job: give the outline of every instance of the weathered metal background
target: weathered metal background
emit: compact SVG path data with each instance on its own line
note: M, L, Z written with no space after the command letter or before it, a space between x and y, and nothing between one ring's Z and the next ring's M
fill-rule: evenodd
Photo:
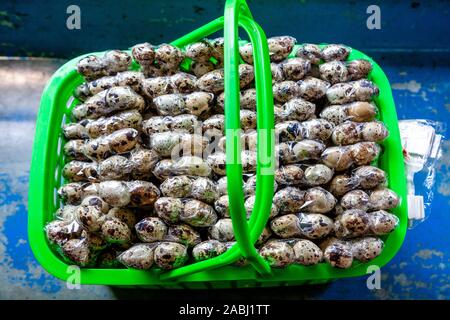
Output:
M129 1L99 0L43 0L39 1L25 0L17 1L0 1L0 55L71 57L83 53L114 48L127 48L138 42L148 41L155 44L172 40L223 14L223 0L169 0L165 1L133 0ZM295 35L300 42L342 42L368 53L391 51L396 50L446 52L450 52L450 38L447 33L450 16L450 0L413 1L397 0L378 1L364 0L341 1L325 0L314 1L302 0L249 0L254 16L269 36L286 34ZM366 10L370 4L377 4L381 10L381 30L369 30L366 26L367 15ZM81 30L67 30L66 25L67 14L66 10L69 5L78 5L81 10Z
M382 30L370 31L365 28L367 2L301 1L284 1L281 5L271 1L249 1L254 14L269 35L289 34L297 37L301 42L342 42L371 53L376 56L391 81L400 119L417 118L435 119L447 125L450 118L450 66L448 62L450 39L447 34L450 29L449 1L410 2L406 1L385 1L379 4L382 10ZM0 299L57 299L176 298L208 299L209 292L203 291L128 290L101 286L82 286L81 290L68 290L64 282L59 281L43 270L33 257L27 238L27 203L29 167L36 115L42 89L51 75L65 60L29 59L0 60ZM139 41L161 42L171 40L221 14L222 1L168 1L154 2L141 0L125 2L101 1L12 1L0 3L0 54L70 57L81 53L109 48L126 48ZM434 198L432 215L424 222L408 232L404 245L398 254L382 271L382 290L367 290L365 277L341 280L322 286L244 290L230 290L215 292L219 296L232 299L243 297L267 298L352 299L450 299L449 251L450 159L450 142L444 142L444 152L436 172L437 191ZM65 26L67 4L80 4L82 12L82 31L68 31Z

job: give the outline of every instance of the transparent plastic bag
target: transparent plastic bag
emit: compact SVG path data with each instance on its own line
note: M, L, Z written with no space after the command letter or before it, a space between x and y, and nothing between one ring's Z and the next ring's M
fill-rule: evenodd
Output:
M278 267L282 268L292 264L309 265L313 265L317 264L322 260L323 256L322 250L313 242L308 239L295 238L277 239L272 239L266 242L259 250L264 259L272 266Z
M166 237L163 239L166 241L170 241L180 243L189 247L190 248L195 246L201 242L201 238L200 233L190 226L186 224L176 224L178 225L173 225L168 228Z
M412 120L403 120L399 121L399 125L405 161L408 193L408 205L409 227L413 228L418 224L426 219L431 213L433 196L435 189L435 169L437 161L441 155L441 145L447 128L443 123L427 120L414 119Z
M361 122L346 121L338 125L334 128L331 136L332 140L335 145L348 145L357 143L365 141L378 143L384 140L389 134L388 130L383 123L379 121Z
M177 75L168 76L152 77L143 80L141 85L143 93L149 98L154 98L163 95L171 94L176 93L186 93L191 92L194 90L197 79L194 75L184 73L180 73Z
M324 260L333 267L345 269L351 267L354 260L358 260L362 262L367 262L375 258L380 255L384 247L384 242L379 238L371 236L364 236L364 237L347 240L337 239L334 237L330 237L326 239L320 244L320 248L323 250Z
M74 92L74 96L80 100L80 101L84 101L89 98L89 97L109 88L119 86L129 86L136 92L140 90L140 82L144 79L144 75L140 72L134 71L124 71L116 74L117 75L103 77L90 82L84 83L77 87Z
M171 132L177 132L194 133L195 129L199 126L199 122L197 116L188 114L183 114L176 116L154 116L149 119L144 120L142 123L143 130L147 135L151 135L152 133Z
M196 262L197 261L201 261L210 259L215 257L223 253L227 250L227 248L226 244L214 239L210 239L202 242L196 245L192 250L192 255Z
M198 200L208 203L213 203L219 196L216 182L208 178L204 177L177 176L167 178L161 185L160 188L164 196L171 197L176 197L180 198L191 197Z
M125 153L128 152L134 148L138 141L138 133L137 129L127 128L116 131L109 135L102 136L95 139L87 140L69 140L64 147L64 152L69 158L82 161L85 161L89 159L96 161L105 159L112 155Z
M173 154L179 154L179 153L191 155L194 154L201 154L207 146L208 140L204 137L200 135L196 134L192 134L180 132L174 132L166 131L168 132L155 133L151 134L149 138L150 143L150 147L163 157L169 157Z
M360 142L351 145L343 146L334 146L326 148L321 154L321 158L324 164L333 169L337 171L344 171L348 169L353 165L366 165L370 163L377 158L381 151L381 149L377 143L373 142Z
M72 111L72 117L77 120L88 119L95 119L112 114L112 113L126 110L135 109L141 112L145 109L146 104L144 98L137 94L131 87L125 86L117 86L100 92L90 97L82 104L76 106Z
M357 101L348 104L340 105L332 105L325 108L320 112L320 117L329 121L337 125L349 120L356 122L363 122L372 121L378 112L376 105L372 102Z
M335 218L334 228L335 234L339 239L348 239L362 236L375 235L384 235L390 233L398 226L399 220L396 216L391 213L381 210L370 212L365 212L364 210L356 209L350 209L343 212Z
M141 270L146 270L151 268L154 262L154 250L156 246L156 243L140 243L132 246L132 247L118 255L117 260L124 265L129 268Z
M276 141L284 142L289 141L299 141L305 139L314 140L325 141L331 136L334 125L330 122L324 119L312 119L301 122L292 120L278 123L275 126L275 131Z
M160 197L155 203L155 211L157 215L167 223L172 224L182 222L194 227L209 227L215 224L218 218L216 213L212 206L199 200L187 198L182 199L170 197Z
M351 191L359 188L364 189L371 189L383 186L386 182L386 173L382 170L376 167L372 166L361 166L356 168L349 174L339 174L334 176L330 183L329 187L329 191L335 196L342 196Z

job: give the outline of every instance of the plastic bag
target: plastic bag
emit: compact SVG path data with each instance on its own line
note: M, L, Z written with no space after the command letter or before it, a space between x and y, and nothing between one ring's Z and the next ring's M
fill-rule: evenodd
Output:
M348 239L362 236L373 235L384 235L390 233L398 226L399 220L396 216L391 213L381 210L370 212L366 212L359 209L350 209L337 216L335 220L334 227L335 235L341 239Z
M141 84L142 90L145 95L149 98L154 98L163 95L171 94L176 93L185 93L192 92L196 86L195 85L197 78L192 75L184 73L180 73L171 76L151 77L143 80Z
M265 260L273 267L285 267L291 264L310 265L318 264L322 260L323 256L322 250L310 240L295 238L291 238L289 239L273 239L264 244L259 251Z
M324 164L333 169L337 171L344 171L348 169L353 165L366 165L370 163L377 158L380 153L381 149L379 145L374 142L360 142L351 145L345 146L334 146L326 148L321 155L321 158Z
M144 76L141 72L133 71L124 71L116 74L116 75L99 78L93 81L84 83L77 87L74 92L74 96L81 101L85 101L89 97L109 88L119 86L130 86L135 92L139 91L141 82L144 78Z
M148 136L154 133L169 132L176 132L193 133L199 126L199 122L197 116L188 114L182 114L177 116L154 116L149 119L144 120L142 123L143 130Z
M142 270L146 270L151 268L154 262L154 250L157 244L149 243L140 243L136 244L127 250L121 253L117 258L118 261L127 267L130 268Z
M350 240L343 240L332 237L326 239L319 245L323 251L325 261L329 263L333 267L345 269L351 267L354 259L358 260L362 262L367 262L375 258L380 255L384 247L384 242L379 238L371 236L364 237Z
M366 141L371 142L381 142L387 137L389 133L387 129L383 123L378 121L360 122L347 121L336 126L333 130L332 137L331 135L332 140L335 145L347 145L354 144L360 142Z
M154 209L157 215L166 222L170 224L181 222L186 223L194 227L209 227L216 223L218 217L212 206L199 200L186 198L182 199L170 197L160 197L155 203Z
M435 188L435 170L436 162L441 155L441 145L446 128L442 123L426 120L413 119L415 120L403 120L399 121L400 132L405 161L405 168L407 179L408 196L407 197L408 205L409 227L413 228L419 223L425 220L431 214L433 196ZM420 192L416 194L417 190L416 187L423 187Z
M135 109L141 112L145 109L146 104L144 98L137 94L134 90L127 86L118 86L100 92L87 99L84 103L76 106L72 111L72 117L77 120L86 119L95 119L112 114L112 113L126 110Z
M193 247L201 242L201 238L200 233L190 226L186 224L179 224L170 226L167 231L167 235L164 240L169 241L180 243L189 247Z
M196 134L192 134L180 132L174 132L166 131L168 132L155 133L151 134L149 138L150 143L150 147L163 157L169 157L173 154L196 155L200 154L201 155L208 144L208 140L204 137L200 135Z

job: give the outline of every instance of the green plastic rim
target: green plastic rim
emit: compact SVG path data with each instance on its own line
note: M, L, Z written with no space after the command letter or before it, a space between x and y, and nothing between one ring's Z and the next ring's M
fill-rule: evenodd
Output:
M182 47L205 37L223 28L226 38L225 59L226 128L234 132L239 129L239 79L237 71L239 60L238 49L237 26L241 27L247 32L254 47L255 61L255 76L257 93L258 153L256 202L248 223L243 215L242 172L239 141L233 140L227 129L227 147L227 178L234 181L234 187L228 189L232 211L233 227L237 236L237 244L225 253L215 258L189 265L167 272L157 270L107 269L80 268L80 284L92 284L178 288L209 288L294 285L305 283L320 283L339 278L366 275L368 266L375 265L381 267L391 260L400 248L405 236L407 227L406 182L401 144L395 107L389 82L381 68L369 57L353 48L348 60L367 59L374 65L369 77L380 89L380 94L375 100L380 111L379 118L388 128L390 135L383 143L383 152L377 164L388 174L388 186L403 199L399 207L392 211L400 218L399 226L390 234L384 238L385 248L380 256L366 264L357 262L348 270L335 269L325 263L313 266L292 265L284 269L270 269L257 253L253 245L261 233L268 219L273 193L273 176L272 165L274 145L273 128L273 106L271 76L266 37L261 29L252 18L245 1L229 0L225 7L225 15L172 42L176 46ZM60 204L55 191L62 184L61 169L64 164L62 153L63 138L61 132L61 123L66 122L70 108L79 103L72 98L73 89L85 80L74 69L81 56L68 62L55 72L43 92L37 120L30 173L28 231L31 248L38 261L48 272L65 281L72 273L70 266L54 252L45 237L44 227ZM232 266L243 254L252 262L249 266ZM92 53L100 56L105 52Z

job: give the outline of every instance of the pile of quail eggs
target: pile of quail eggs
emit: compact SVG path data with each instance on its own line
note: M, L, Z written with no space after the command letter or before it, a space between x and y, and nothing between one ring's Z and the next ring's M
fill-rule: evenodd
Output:
M155 268L167 270L219 256L233 246L235 241L228 203L224 127L224 103L223 38L203 40L181 49L168 44L156 46L146 43L134 45L131 54L116 50L107 52L102 56L88 56L78 61L77 70L86 80L73 93L79 103L71 111L71 122L63 125L65 165L62 171L66 183L57 190L62 204L44 230L48 239L66 261L85 267L150 269ZM268 223L255 245L264 259L273 267L285 267L292 264L313 265L324 262L338 268L350 268L354 260L365 262L378 256L385 246L381 237L393 231L399 219L387 211L399 205L399 196L387 187L386 172L372 165L382 150L378 143L388 137L388 131L382 122L375 120L378 111L373 99L380 91L367 77L373 67L367 60L347 60L351 49L342 45L319 46L311 44L296 45L296 39L288 36L268 38L273 82L277 168L275 172L275 193ZM244 175L245 208L250 216L255 200L256 172L256 95L254 80L252 47L250 43L240 47L242 62L239 67L242 140L242 164ZM131 71L133 59L140 67ZM245 258L235 264L246 265Z

